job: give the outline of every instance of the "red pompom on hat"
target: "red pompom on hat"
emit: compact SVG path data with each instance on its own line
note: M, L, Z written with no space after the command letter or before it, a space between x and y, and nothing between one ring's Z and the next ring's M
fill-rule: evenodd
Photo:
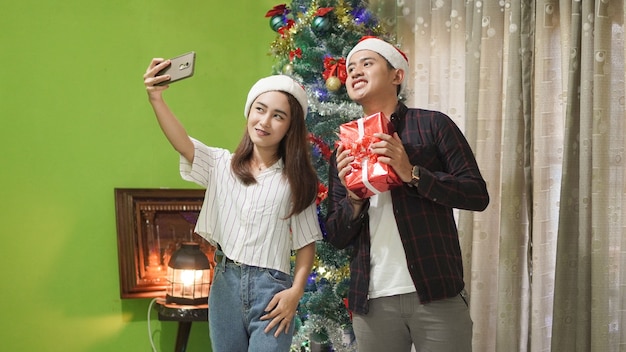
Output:
M269 91L280 91L288 93L295 97L300 104L306 117L308 106L308 98L304 87L299 83L289 76L285 75L273 75L260 79L253 85L248 94L244 110L244 117L247 119L252 104L257 97L262 94Z
M402 80L400 92L401 94L406 86L407 77L409 65L407 56L399 49L391 44L374 36L365 36L354 46L347 56L346 62L349 66L350 62L351 56L358 51L365 50L370 50L375 52L383 57L396 69L402 69L405 74L405 79Z

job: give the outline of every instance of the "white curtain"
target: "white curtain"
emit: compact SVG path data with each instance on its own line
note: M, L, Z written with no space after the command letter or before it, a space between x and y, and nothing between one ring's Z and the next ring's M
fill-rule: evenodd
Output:
M459 125L472 145L490 192L491 204L481 213L458 212L458 222L474 329L474 351L626 351L626 210L625 135L624 8L622 0L397 0L397 41L410 58L408 106L444 111Z

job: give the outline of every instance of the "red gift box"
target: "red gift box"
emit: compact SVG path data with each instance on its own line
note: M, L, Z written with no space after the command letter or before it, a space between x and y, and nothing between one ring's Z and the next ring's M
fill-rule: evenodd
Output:
M378 161L378 155L370 152L370 145L381 140L372 135L378 132L387 134L391 134L392 127L389 121L382 112L375 114L365 117L340 125L340 132L339 136L341 145L346 149L350 149L350 155L356 158L350 165L353 169L346 176L346 182L347 188L361 198L364 198L387 191L403 183L391 166Z

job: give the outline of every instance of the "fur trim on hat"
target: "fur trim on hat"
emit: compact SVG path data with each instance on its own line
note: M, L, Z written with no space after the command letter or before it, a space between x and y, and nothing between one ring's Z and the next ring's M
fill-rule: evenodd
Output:
M257 97L262 94L269 91L280 91L288 93L295 97L300 104L306 117L308 106L308 99L304 87L289 76L285 75L273 75L260 79L253 85L248 94L244 110L244 117L247 119L252 104Z
M400 94L405 90L409 66L407 57L401 50L385 41L375 37L365 37L354 46L347 56L346 63L349 64L352 55L358 51L365 50L370 50L377 53L383 57L396 69L402 69L404 72L404 78L401 83Z

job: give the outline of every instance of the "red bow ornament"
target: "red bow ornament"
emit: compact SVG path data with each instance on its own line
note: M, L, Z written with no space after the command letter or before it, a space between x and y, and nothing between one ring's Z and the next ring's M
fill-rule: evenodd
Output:
M300 48L296 48L298 49L292 50L290 51L289 56L289 61L292 63L295 57L300 58L302 58L302 49Z
M346 62L344 58L336 59L328 56L324 58L324 66L325 70L323 71L322 75L325 80L328 80L329 77L336 76L338 77L342 84L345 84L347 76L346 66Z
M290 11L287 7L286 4L281 4L275 6L266 13L265 17L272 17L278 15L286 15L290 13Z

